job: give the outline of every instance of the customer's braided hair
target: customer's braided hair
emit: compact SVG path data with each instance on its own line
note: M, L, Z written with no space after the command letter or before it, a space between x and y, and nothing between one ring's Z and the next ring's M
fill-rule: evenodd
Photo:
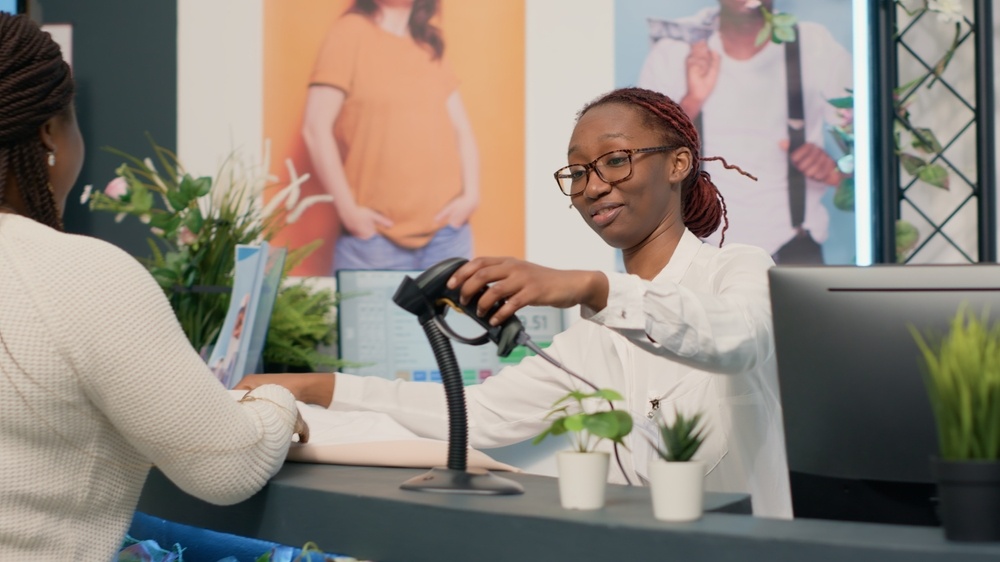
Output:
M693 165L682 187L682 204L684 225L695 235L703 238L713 234L724 221L720 244L724 241L725 232L728 228L728 219L724 199L708 173L701 168L701 161L720 161L725 168L734 170L755 180L754 176L727 162L721 157L700 157L700 136L690 119L678 104L663 94L649 90L631 87L614 90L585 106L580 112L577 119L594 107L609 104L619 104L640 109L649 125L662 132L665 138L665 144L679 144L688 148L692 153Z
M16 184L30 218L57 229L62 229L62 222L51 190L46 162L47 151L39 136L40 127L50 119L70 111L74 93L74 86L70 69L62 57L59 46L28 17L0 13L0 204L5 203L5 192L12 182Z

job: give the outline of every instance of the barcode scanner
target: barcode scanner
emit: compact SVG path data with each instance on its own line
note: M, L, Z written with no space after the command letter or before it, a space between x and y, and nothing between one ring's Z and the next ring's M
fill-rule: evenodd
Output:
M523 494L523 488L515 482L500 478L488 472L474 473L466 470L468 436L463 384L450 339L472 345L481 345L489 341L496 343L498 356L507 357L517 345L523 345L550 363L596 391L598 387L562 364L531 340L519 319L513 315L497 326L490 325L489 319L505 303L501 300L482 316L477 314L477 303L485 289L463 306L460 302L460 290L447 288L447 281L468 260L461 258L450 258L431 266L415 279L406 276L393 296L393 301L402 308L416 315L427 336L439 366L449 412L449 451L447 468L435 468L428 473L405 482L401 488L413 490L486 494ZM485 329L485 333L475 338L467 338L456 333L441 319L449 308L468 316ZM627 483L631 482L621 462L617 442L614 448L616 461Z
M451 339L472 345L481 345L489 341L496 343L498 356L507 357L517 345L524 343L526 336L523 325L517 317L513 315L502 323L496 326L490 325L489 320L505 302L499 301L482 316L477 314L477 302L485 289L476 295L465 305L460 304L460 290L447 288L447 282L451 277L468 260L461 258L450 258L438 263L426 270L414 280L406 277L392 298L395 303L419 317L423 323L425 315L434 319L440 329ZM468 316L485 329L485 333L474 338L465 337L456 333L442 318L448 308Z

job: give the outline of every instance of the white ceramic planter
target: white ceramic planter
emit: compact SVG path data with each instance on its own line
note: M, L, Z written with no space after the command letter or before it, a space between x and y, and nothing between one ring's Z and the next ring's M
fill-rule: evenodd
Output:
M561 504L565 509L593 510L603 508L605 501L605 494L609 465L609 454L605 452L580 453L573 451L559 451L557 455L558 478Z
M658 520L679 522L699 519L703 512L704 463L700 461L678 462L667 462L660 459L655 459L650 462L648 475L654 515Z

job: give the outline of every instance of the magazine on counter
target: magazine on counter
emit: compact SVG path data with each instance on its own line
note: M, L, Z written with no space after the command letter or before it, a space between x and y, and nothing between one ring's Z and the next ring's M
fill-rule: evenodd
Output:
M258 246L238 245L236 249L236 262L230 306L208 362L209 367L226 388L231 388L246 375L258 371L261 357L286 253L284 248L273 249L265 242Z

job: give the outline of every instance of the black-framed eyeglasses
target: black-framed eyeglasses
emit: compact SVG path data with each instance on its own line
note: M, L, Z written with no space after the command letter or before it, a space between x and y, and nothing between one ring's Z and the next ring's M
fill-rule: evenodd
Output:
M673 150L680 147L675 145L662 146L636 149L625 149L609 152L586 164L574 164L561 168L553 174L561 191L568 197L583 192L589 181L589 174L592 169L601 180L611 185L615 185L629 179L632 174L632 155L636 154L660 152Z

